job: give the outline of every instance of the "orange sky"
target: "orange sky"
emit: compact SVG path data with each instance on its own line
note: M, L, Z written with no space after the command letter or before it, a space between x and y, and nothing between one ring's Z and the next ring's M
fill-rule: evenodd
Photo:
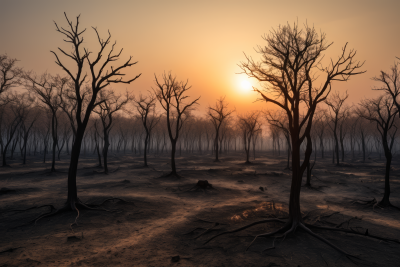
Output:
M240 82L246 77L235 74L240 71L237 64L244 59L243 52L257 57L253 48L264 44L261 36L281 24L306 21L327 34L327 40L335 43L327 52L326 58L336 58L346 42L358 51L357 60L366 61L364 68L368 73L352 78L348 83L336 83L333 88L341 91L348 90L350 96L347 104L356 103L364 97L376 95L371 89L374 83L369 79L378 74L381 69L386 70L394 63L396 56L400 57L400 36L398 16L400 8L400 1L243 1L91 1L15 0L0 2L0 54L5 53L20 60L20 66L27 70L33 70L39 74L45 71L63 74L62 70L54 63L54 57L50 52L59 46L68 50L68 45L62 42L62 36L55 31L53 20L60 25L66 25L63 14L64 10L71 19L81 13L81 26L87 28L85 44L93 51L97 51L98 45L93 41L94 33L90 26L96 26L101 34L106 38L108 28L119 48L125 48L121 58L126 59L131 55L140 62L129 70L131 77L142 72L141 77L130 85L119 86L118 90L127 88L136 94L145 93L153 87L154 73L159 75L165 71L170 71L180 79L189 80L193 97L201 96L199 112L204 112L209 104L213 104L218 97L226 95L229 102L240 113L253 109L265 108L265 103L252 104L257 97L256 93L240 89Z

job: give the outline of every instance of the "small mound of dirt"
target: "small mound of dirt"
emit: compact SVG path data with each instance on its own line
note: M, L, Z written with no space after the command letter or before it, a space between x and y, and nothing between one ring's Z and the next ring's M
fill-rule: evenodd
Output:
M213 185L209 183L208 180L198 180L197 184L195 185L198 187L202 189L213 188L212 186Z

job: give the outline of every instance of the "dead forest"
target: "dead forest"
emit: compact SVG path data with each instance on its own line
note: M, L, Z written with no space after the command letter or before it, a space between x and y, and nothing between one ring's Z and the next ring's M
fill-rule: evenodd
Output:
M362 58L346 43L337 57L322 65L323 54L331 45L324 34L309 25L287 24L275 29L264 36L256 59L246 55L239 65L243 73L259 82L259 87L252 87L261 101L269 103L268 108L240 113L226 100L226 96L215 94L215 101L207 107L200 107L201 90L191 86L190 81L171 72L155 73L153 84L144 95L133 91L114 90L113 85L134 83L141 76L140 63L122 51L123 44L116 43L111 34L102 37L96 29L80 25L80 17L71 18L66 15L55 23L55 38L62 38L67 46L52 49L58 74L42 73L24 69L17 57L0 53L0 145L1 153L0 188L0 266L320 266L397 266L400 259L400 130L400 60L394 56L393 66L383 66L380 73L365 73ZM364 98L358 103L350 103L348 99L352 92L337 91L334 86L356 75L375 80L377 86L364 91L379 91L379 97ZM84 37L91 34L97 37L97 47L85 47Z

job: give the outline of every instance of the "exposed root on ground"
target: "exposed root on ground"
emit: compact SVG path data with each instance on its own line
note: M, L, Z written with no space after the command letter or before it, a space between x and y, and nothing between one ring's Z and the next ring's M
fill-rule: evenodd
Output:
M382 237L374 235L371 235L368 230L367 228L365 231L366 232L359 232L350 227L350 229L341 228L331 227L319 226L317 225L305 224L307 227L319 229L333 231L337 231L352 234L356 235L367 236L376 239L384 241L388 241L400 244L400 240L396 239Z
M56 210L53 205L45 205L32 207L24 210L17 210L5 211L8 212L21 212L29 210L36 208L46 207L50 207L50 211L42 214L38 216L26 224L21 225L13 228L12 229L32 224L32 223L36 224L40 219L51 217L64 212L75 211L77 212L77 217L76 215L74 222L70 226L72 231L72 226L78 225L78 219L80 216L80 210L94 210L99 211L114 212L103 208L98 208L108 201L112 201L117 200L124 203L129 203L135 205L133 202L126 201L120 198L109 198L102 201L100 205L92 204L86 204L79 200L71 202L67 202L62 208Z
M372 206L373 210L376 208L384 209L385 208L393 208L399 210L400 210L400 208L393 205L390 202L388 203L382 201L378 202L375 197L373 199L369 200L355 200L350 203L355 204L357 204L364 205L368 207Z
M350 203L355 204L359 204L363 205L372 206L376 204L377 202L378 201L374 198L371 200L355 200Z
M307 233L345 255L347 257L353 257L358 259L359 258L346 252L339 247L333 244L329 241L313 232L305 225L301 222L295 223L291 221L286 222L280 219L268 219L266 220L258 221L237 229L221 233L213 237L206 241L203 245L220 236L225 234L238 232L248 228L255 225L268 222L278 222L285 223L285 225L279 229L275 231L268 233L261 234L256 236L246 249L246 252L250 247L260 236L265 238L283 232L283 234L274 238L272 246L267 248L263 250L263 252L267 250L274 249L275 247L275 241L278 239L282 239L281 243L284 241L288 234L294 234L298 227ZM331 229L337 229L336 227Z
M204 245L208 243L212 240L218 237L226 234L235 233L246 229L255 225L256 225L268 222L279 222L284 223L286 222L282 220L277 218L270 218L268 219L267 219L255 222L252 223L242 227L234 230L228 231L223 232L207 240L204 244Z

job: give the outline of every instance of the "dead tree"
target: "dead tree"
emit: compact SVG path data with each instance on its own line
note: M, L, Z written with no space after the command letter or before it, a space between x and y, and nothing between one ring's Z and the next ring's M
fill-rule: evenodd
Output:
M324 144L325 136L325 132L327 121L327 111L323 109L319 109L321 110L317 110L315 114L315 120L313 128L314 128L317 136L318 136L319 146L319 147L321 151L321 156L323 160L324 158L325 147Z
M360 107L357 111L358 115L363 118L371 122L374 122L381 137L382 143L383 148L386 160L385 177L385 184L384 195L382 199L378 204L379 206L384 207L389 207L393 205L389 202L390 190L390 179L389 181L392 158L392 151L395 138L397 131L397 127L395 124L396 119L399 112L394 101L390 95L385 95L379 97L375 99L367 99L360 102Z
M272 128L271 127L271 132L272 132L276 129L277 129L282 132L285 137L287 145L287 165L286 169L290 169L290 163L291 147L290 132L287 117L283 110L278 110L273 112L268 110L269 111L264 112L265 118Z
M374 87L374 90L380 90L391 96L394 103L397 109L400 110L400 102L399 98L400 92L400 67L399 69L400 62L395 62L393 66L391 67L390 72L381 71L379 76L376 76L371 79L378 82L382 85ZM399 59L400 61L400 58L396 58ZM400 112L399 115L400 117Z
M39 109L35 108L32 108L29 113L27 117L21 122L21 140L22 144L21 155L23 160L22 164L25 165L26 163L27 147L28 143L28 139L30 135L31 131L32 128L40 114Z
M3 54L1 55L0 56L0 96L5 92L8 90L21 84L22 80L23 71L22 68L17 67L16 64L18 60L10 57L6 55L8 54Z
M324 33L319 34L314 28L306 25L301 30L295 22L293 26L289 25L280 26L277 30L272 30L269 35L265 35L264 40L268 43L264 46L259 46L257 51L262 57L261 61L257 62L250 57L246 56L247 61L240 64L241 68L249 77L254 78L264 85L264 90L253 87L266 103L271 103L284 110L288 117L292 148L292 171L291 188L289 202L289 217L282 228L271 233L262 234L256 237L264 237L272 235L283 232L283 238L299 228L345 254L349 255L340 248L311 231L303 221L300 205L300 194L303 174L309 162L312 149L310 133L316 108L329 95L333 81L347 81L351 76L363 73L359 69L364 65L355 60L356 50L347 51L347 44L343 47L342 52L337 60L331 60L327 68L320 65L324 52L331 46L326 41L326 37ZM300 150L302 143L306 141L306 149L301 163ZM261 222L274 221L283 221L278 219L269 219ZM257 223L254 223L240 229L244 229ZM226 234L227 232L218 235Z
M87 48L82 46L84 43L83 35L87 29L80 30L79 20L80 16L77 17L75 23L69 20L66 14L64 13L67 23L67 27L59 27L55 22L56 31L63 35L65 42L72 46L72 51L68 52L58 47L59 53L51 51L54 55L56 64L64 70L71 81L72 87L70 97L70 101L74 103L74 123L76 126L74 133L74 139L71 151L71 157L68 175L68 186L67 201L65 206L52 214L68 210L77 211L79 207L86 208L90 208L78 199L77 192L76 178L81 147L90 116L94 108L102 103L104 100L99 100L98 96L101 90L113 83L130 83L137 79L140 75L130 79L122 79L125 74L120 72L136 64L138 62L132 62L132 56L121 65L111 66L113 62L119 59L122 52L122 48L118 53L114 52L116 41L110 47L111 37L110 31L106 39L102 39L96 28L92 27L100 47L98 51L91 56L92 52ZM73 62L68 64L61 60L60 53ZM85 91L85 82L89 84ZM84 73L88 71L89 75ZM105 51L109 48L109 52ZM49 214L44 215L49 217ZM69 66L76 66L74 68Z
M175 76L174 78L170 72L168 75L164 73L162 76L162 82L159 81L155 74L155 82L157 87L152 89L156 96L162 107L166 112L167 129L171 144L171 167L172 171L169 175L177 176L175 160L176 146L180 132L186 120L187 120L190 109L196 104L200 97L186 104L185 101L189 96L185 94L192 87L188 85L188 81L177 81Z
M2 151L2 167L10 167L7 163L6 157L8 149L11 143L15 137L16 132L20 126L27 116L30 108L33 103L33 100L27 92L22 94L14 93L8 96L10 100L7 105L1 106L0 111L0 121L2 122L0 125L0 138Z
M150 93L149 97L144 97L140 95L138 100L134 100L136 104L137 110L139 114L141 121L146 132L146 135L144 143L144 167L148 167L147 160L147 153L149 141L151 137L151 133L156 126L160 120L160 116L156 114L155 108L157 99L156 96Z
M349 96L347 92L342 96L338 93L340 92L335 92L326 99L325 102L329 107L330 109L329 119L331 123L332 124L328 124L333 133L335 144L336 165L338 166L340 165L339 160L339 146L338 129L339 123L343 120L346 113L346 109L343 105L345 101L348 97ZM342 110L345 109L344 111Z
M58 122L59 110L61 102L59 94L67 84L68 80L67 78L63 78L59 76L53 76L46 73L38 77L28 72L25 76L26 81L25 86L27 90L33 92L49 111L51 115L51 121L52 147L52 159L51 172L55 172L56 150L58 143Z
M235 110L229 110L228 108L228 104L225 100L225 97L220 97L222 98L218 99L214 107L209 106L207 115L210 119L214 127L215 131L215 144L214 142L215 150L215 162L219 162L218 154L219 150L218 144L221 125L223 124L224 120L228 118L234 111Z
M105 174L108 174L108 164L107 160L108 156L108 150L110 145L109 136L111 130L113 126L113 117L114 113L124 108L124 106L132 100L132 96L127 91L125 95L117 95L111 90L104 90L99 93L99 104L95 107L93 111L99 115L103 128L103 142L104 140L103 149L103 154L104 170Z
M246 155L246 164L250 164L251 163L249 159L250 157L250 146L251 142L254 138L255 135L260 131L261 131L260 114L259 112L251 112L246 115L241 116L237 116L239 117L238 125L241 131L241 134L243 139L244 147Z

